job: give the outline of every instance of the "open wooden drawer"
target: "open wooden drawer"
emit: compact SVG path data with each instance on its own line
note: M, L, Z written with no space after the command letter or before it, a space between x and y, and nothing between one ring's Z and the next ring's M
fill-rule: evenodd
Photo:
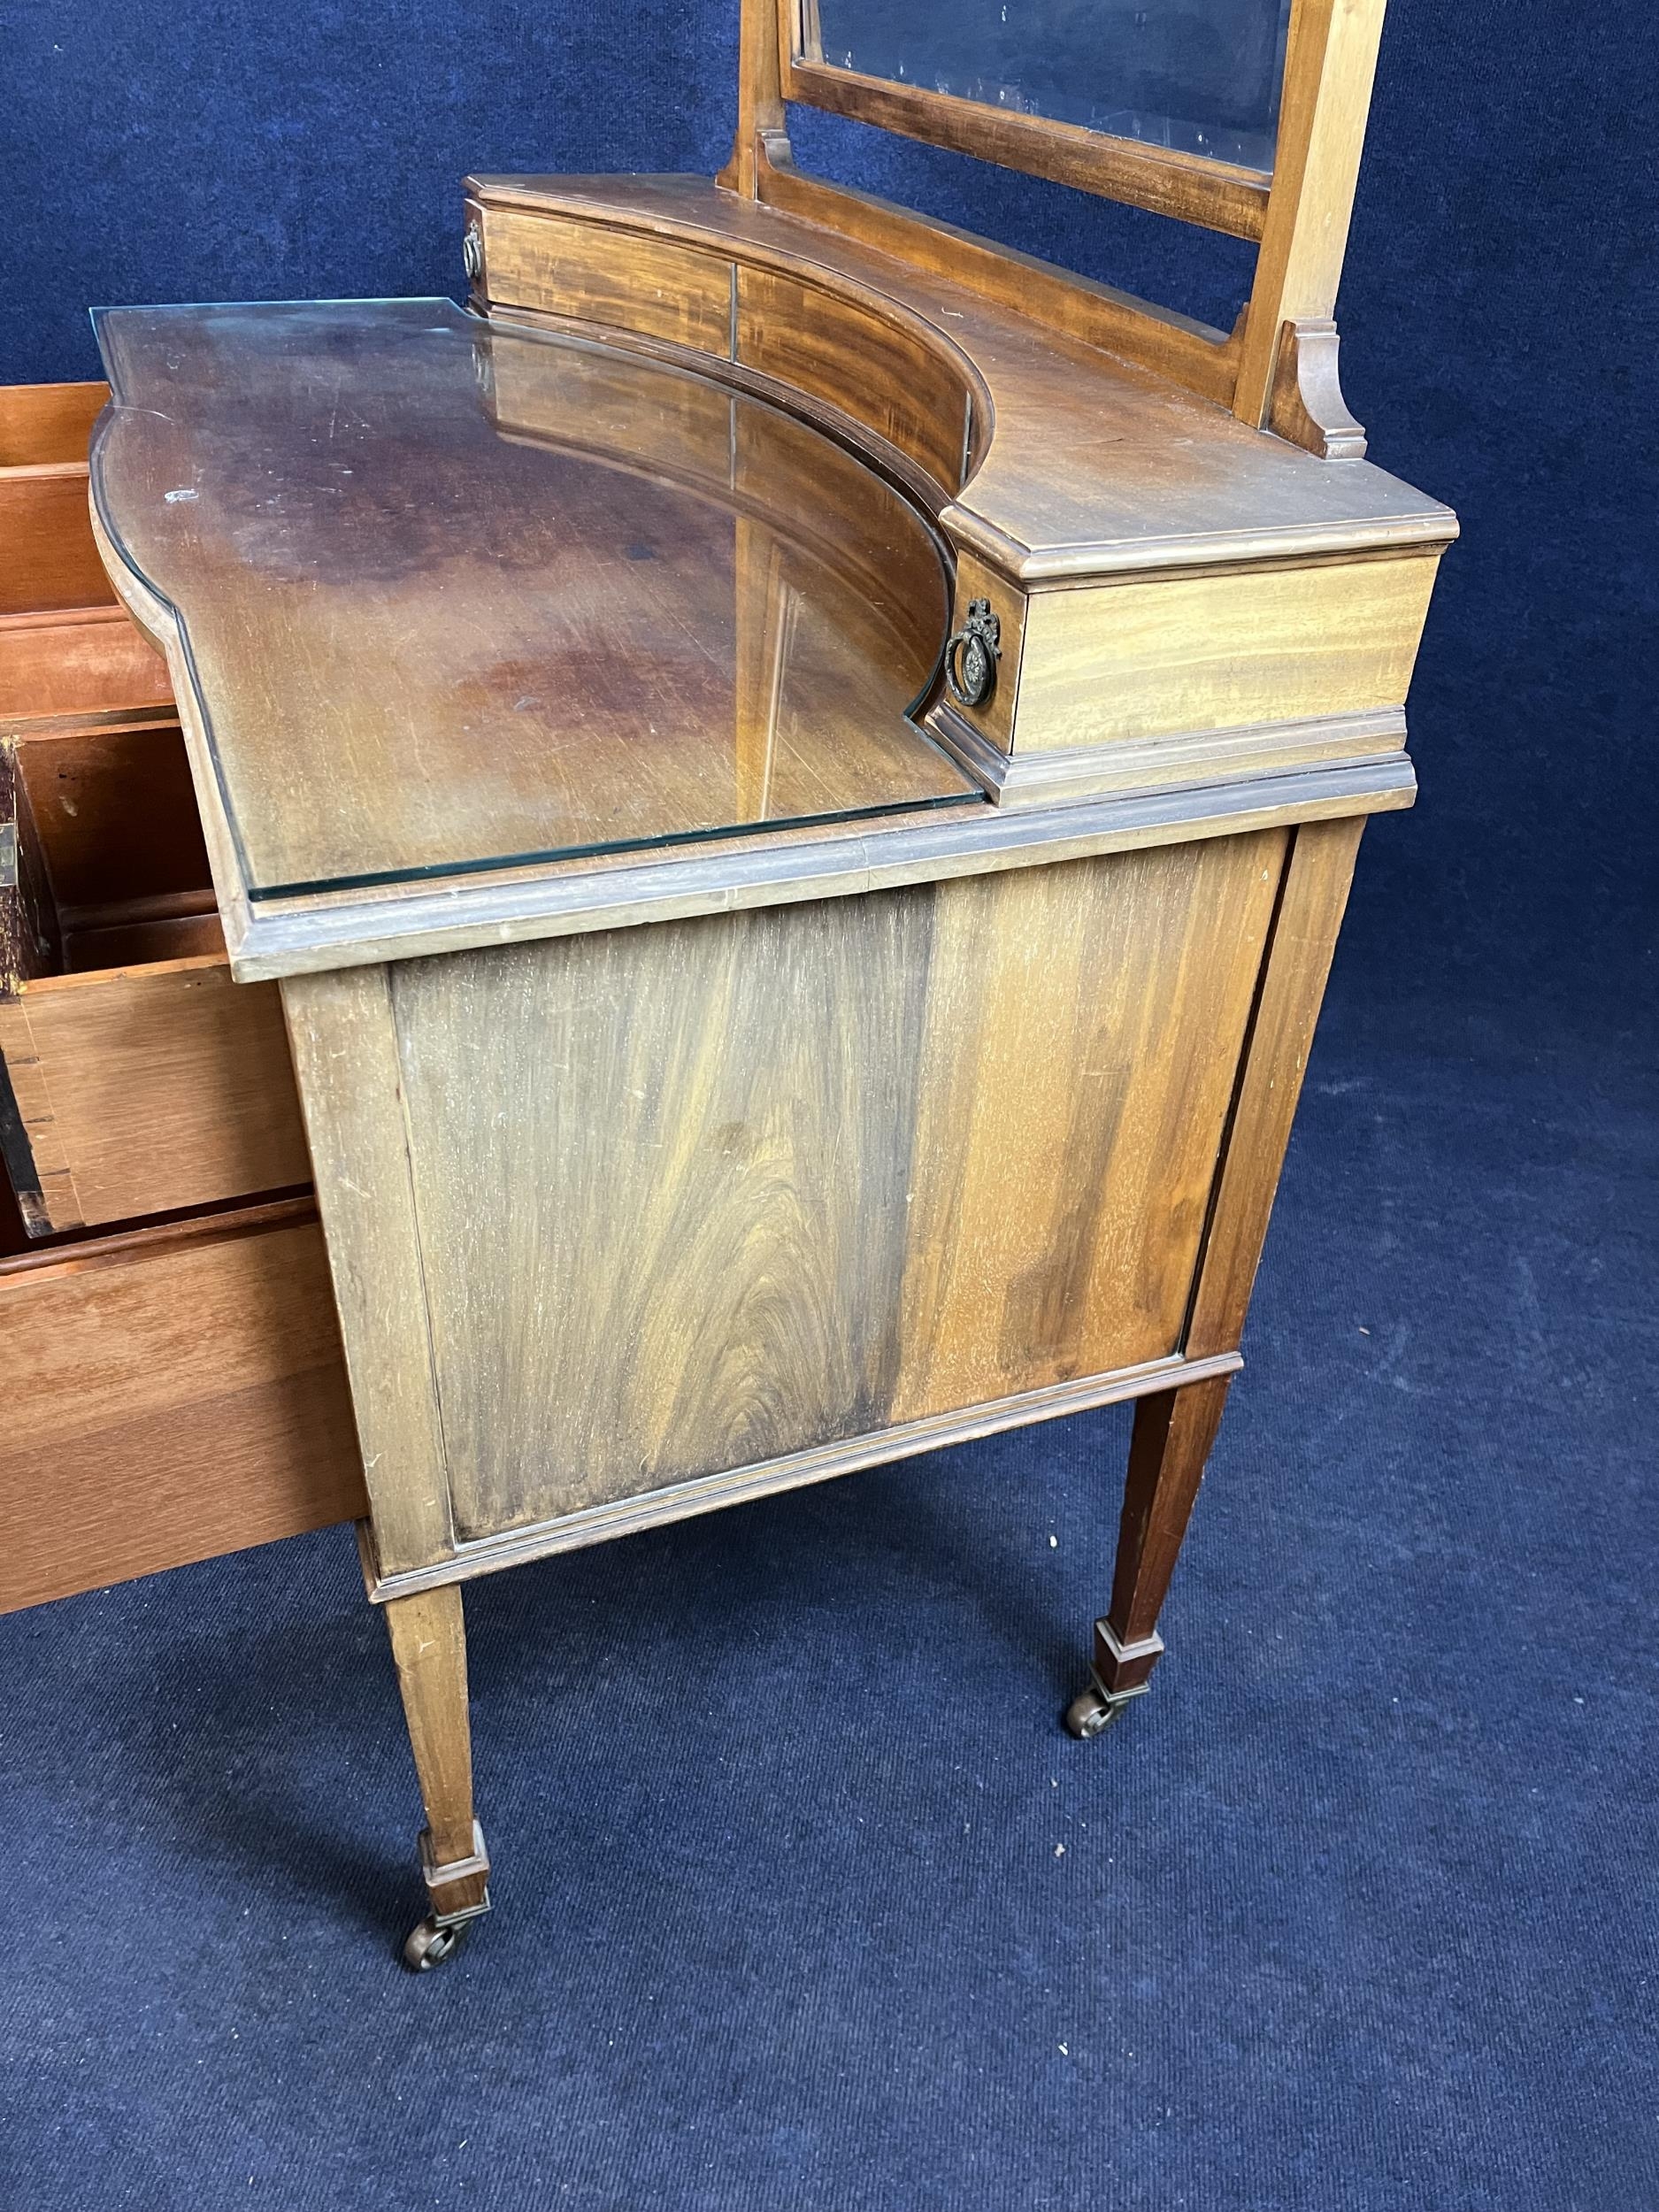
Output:
M142 714L18 722L0 733L0 837L11 849L0 926L0 1143L27 1231L35 1237L305 1185L310 1171L276 986L233 984L216 912L177 722Z
M0 1613L359 1516L365 1509L360 1465L321 1233L310 1199L299 1198L0 1257L0 1346L4 1347L5 1417L0 1427Z
M90 384L0 389L0 1148L27 1235L35 1238L305 1185L309 1168L275 987L234 987L227 965L186 760L162 661L115 603L92 539L88 508L88 437L108 388Z
M117 605L92 539L88 508L88 447L91 425L109 396L103 383L0 387L0 718L166 706L172 702L164 661Z
M113 601L91 539L87 511L87 440L104 386L0 388L0 1148L7 1174L0 1177L0 1612L323 1525L365 1509L348 1388L276 987L232 984L165 665Z

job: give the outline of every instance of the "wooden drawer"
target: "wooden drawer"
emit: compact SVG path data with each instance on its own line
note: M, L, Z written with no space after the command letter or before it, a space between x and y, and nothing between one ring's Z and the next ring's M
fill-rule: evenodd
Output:
M308 1194L230 1210L239 1197L303 1187L310 1175L276 986L235 987L226 960L185 753L162 659L113 601L88 523L88 436L106 387L0 388L0 1152L18 1202L0 1179L0 1327L6 1409L0 1429L0 1610L7 1610L351 1517L365 1510L360 1467L320 1230ZM111 1221L142 1224L106 1237L83 1232Z
M33 721L0 734L0 834L11 849L0 900L0 1145L27 1233L35 1237L305 1186L310 1170L276 986L233 984L213 903L180 731L170 719L103 718L85 724Z
M495 304L564 315L726 357L731 351L733 265L730 258L680 243L565 218L528 215L492 209L475 211L472 219L481 227L488 295Z
M0 719L157 705L170 698L164 662L117 605L90 534L88 447L92 424L109 396L105 384L0 387Z
M91 535L88 509L88 447L92 423L109 396L106 385L88 384L0 388L0 616L113 603L115 595L108 582Z
M973 393L964 367L916 331L823 287L778 273L745 266L737 273L736 359L835 407L868 427L925 469L944 492L955 495L964 480L972 421Z
M0 1342L4 1342L6 1411L0 1431L0 1612L357 1517L366 1509L321 1234L309 1201L289 1202L0 1260Z

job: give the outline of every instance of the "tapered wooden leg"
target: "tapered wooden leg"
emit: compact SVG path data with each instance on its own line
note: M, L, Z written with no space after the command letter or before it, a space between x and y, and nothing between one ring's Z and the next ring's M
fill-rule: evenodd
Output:
M390 1601L384 1607L426 1820L419 1842L421 1863L434 1913L410 1935L404 1952L406 1962L420 1970L435 1964L453 1949L461 1925L488 1909L488 1859L473 1808L464 1614L460 1587L454 1584Z
M1095 1623L1091 1686L1066 1711L1066 1725L1073 1734L1087 1738L1099 1733L1149 1686L1150 1674L1164 1647L1156 1625L1208 1456L1218 1427L1231 1378L1225 1376L1142 1398L1137 1403L1120 1525L1110 1609L1107 1617Z

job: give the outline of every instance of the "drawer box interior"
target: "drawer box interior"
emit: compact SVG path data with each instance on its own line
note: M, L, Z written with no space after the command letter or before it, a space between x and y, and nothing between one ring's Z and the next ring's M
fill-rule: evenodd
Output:
M93 541L88 512L88 442L94 422L109 396L104 383L0 387L0 718L163 706L170 701L165 663L118 606Z
M0 1145L27 1234L37 1237L304 1186L310 1171L276 986L235 986L225 956L180 734L176 721L142 713L80 720L43 718L12 726L0 743Z

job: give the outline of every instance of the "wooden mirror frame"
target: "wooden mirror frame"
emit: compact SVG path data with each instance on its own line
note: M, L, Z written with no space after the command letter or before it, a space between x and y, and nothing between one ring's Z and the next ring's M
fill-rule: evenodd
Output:
M1018 271L1022 304L1077 334L1125 351L1257 426L1271 426L1333 458L1363 452L1363 434L1343 408L1336 381L1333 317L1386 0L1293 0L1275 162L1271 176L1028 115L1006 111L795 58L803 0L742 0L739 125L732 160L719 180L733 190L902 252L899 227L926 227L926 219L804 177L792 165L785 104L797 102L1255 242L1258 257L1249 301L1231 334L1088 280L1063 276L940 226L930 226L962 282L1008 296L990 262Z

